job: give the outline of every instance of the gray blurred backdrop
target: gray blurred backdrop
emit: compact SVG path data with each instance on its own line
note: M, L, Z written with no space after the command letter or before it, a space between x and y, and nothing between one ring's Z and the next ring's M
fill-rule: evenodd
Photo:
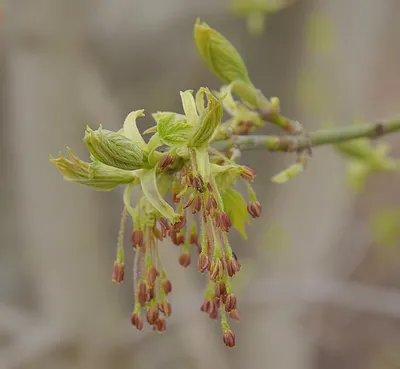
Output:
M82 140L85 124L118 130L128 112L143 108L148 112L140 127L147 128L152 110L180 111L179 90L204 86L216 88L219 84L199 58L192 37L192 27L197 15L228 37L244 56L252 78L267 96L280 96L284 113L302 122L309 132L329 122L345 126L357 117L372 119L384 118L400 112L400 0L303 0L267 19L265 32L258 38L248 34L243 20L229 13L229 0L0 0L0 178L0 369L45 368L111 369L140 368L331 369L400 369L400 245L386 252L376 245L369 229L369 218L381 208L400 206L400 176L382 174L369 178L365 191L356 195L346 187L345 162L330 147L318 148L305 174L283 186L271 185L270 177L295 159L290 155L260 152L243 153L242 162L254 168L258 174L255 187L263 206L263 216L250 226L248 242L232 235L232 244L244 266L236 286L242 322L232 325L237 335L235 350L224 348L219 325L199 312L204 281L193 265L185 271L177 264L178 249L163 243L162 254L173 284L173 313L166 333L138 332L129 325L133 291L128 279L122 287L111 284L111 273L122 203L121 192L102 193L65 182L47 158L68 146L84 158L86 154ZM393 155L400 156L400 135L385 138L393 145ZM274 131L267 126L263 133Z

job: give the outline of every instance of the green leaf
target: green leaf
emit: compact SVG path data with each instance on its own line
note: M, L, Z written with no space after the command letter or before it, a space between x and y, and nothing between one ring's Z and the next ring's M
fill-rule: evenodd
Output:
M192 127L185 117L179 114L166 112L159 112L156 119L158 123L158 131L161 141L165 144L171 147L174 146L180 146L188 141L188 137L192 131Z
M239 166L235 164L223 165L223 166L216 164L211 164L211 171L213 174L218 187L218 188L223 189L230 187L234 184L241 173L241 170Z
M175 213L174 209L164 200L160 193L158 189L157 183L156 168L151 169L144 169L140 171L139 176L141 183L142 190L146 198L154 208L160 212L162 216L173 222L179 219L179 215Z
M139 111L134 111L129 114L126 118L124 122L123 128L124 136L128 138L139 146L143 151L147 151L147 146L139 131L137 127L136 120L138 117L142 117L145 116L144 111L145 110L137 110Z
M247 209L247 204L246 202L240 193L232 188L228 188L222 193L222 197L225 211L227 212L230 218L232 224L238 231L244 239L248 239L245 231L245 223L250 224L249 217Z

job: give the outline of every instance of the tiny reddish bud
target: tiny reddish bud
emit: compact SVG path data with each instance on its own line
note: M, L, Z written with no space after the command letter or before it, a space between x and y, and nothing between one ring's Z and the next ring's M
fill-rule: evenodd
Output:
M185 226L186 222L186 217L183 215L181 215L179 221L173 224L173 229L177 231L181 230Z
M198 255L197 266L198 271L202 273L209 268L210 264L210 263L208 255L203 252L202 252Z
M219 258L215 258L217 259L213 259L210 266L210 279L214 281L223 277L225 270L224 263L225 265L224 260L223 260Z
M219 298L224 295L226 294L226 286L224 282L217 282L215 286L215 297Z
M209 302L208 307L208 313L210 318L213 319L217 319L218 317L218 305L216 301L214 300L213 300Z
M161 301L163 302L159 302L158 307L160 312L162 312L165 316L166 318L170 317L170 316L172 312L171 304L167 301Z
M158 318L155 322L155 326L157 331L160 332L162 332L166 330L166 323L165 319L161 318Z
M180 245L184 244L185 238L183 232L179 231L178 233L176 230L171 230L170 232L170 236L171 240L176 246L180 246Z
M231 222L229 217L227 213L223 211L221 211L217 213L216 218L216 226L225 232L228 232L231 226Z
M131 234L130 240L132 248L136 248L144 246L144 239L143 232L140 230L133 230Z
M147 289L147 301L148 301L152 300L155 296L155 286L153 285L154 286L149 286Z
M154 237L159 240L162 241L164 237L162 233L163 232L158 229L159 228L154 227L152 230Z
M197 213L201 210L202 204L202 198L200 196L196 196L194 199L193 205L192 208L192 214L196 214Z
M235 309L236 309L237 301L236 296L235 296L232 294L227 294L224 300L225 300L225 311L229 313L231 311Z
M260 217L262 208L260 203L257 201L253 202L249 202L247 206L248 213L254 218L256 218Z
M198 237L198 236L197 232L193 231L190 234L190 243L191 245L195 245L199 246Z
M134 312L133 312L131 316L131 324L134 326L140 331L143 329L143 320L141 316L138 313Z
M236 320L240 320L240 316L237 310L235 309L231 310L229 313L229 317L230 315L231 319Z
M112 275L112 281L118 284L122 283L124 279L124 263L119 261L115 261Z
M146 283L142 280L139 283L138 291L137 294L138 294L137 297L138 301L143 308L148 300Z
M146 318L149 324L152 325L155 323L159 316L158 305L154 305L146 309Z
M159 275L159 273L155 267L153 266L146 268L146 279L149 285L153 286L155 284L156 280L156 279Z
M225 330L223 333L223 341L226 346L230 348L233 348L235 345L235 335L233 331L229 329L230 330Z
M253 181L255 177L255 173L254 170L246 166L242 166L242 171L240 175L241 175L241 177L247 181L251 182Z
M194 176L192 183L192 187L196 189L198 192L203 193L204 191L204 182L201 176L196 176L195 178Z
M190 265L191 261L190 255L189 253L184 251L184 253L183 251L179 257L179 264L185 268Z
M162 217L158 219L158 221L160 225L162 230L169 230L170 226L168 220L165 218Z
M172 289L172 285L170 281L168 279L164 279L161 284L161 286L163 289L165 294L168 295L170 292L171 294Z
M232 257L227 258L226 261L227 272L229 276L229 277L233 277L240 269L240 265L238 261L232 256Z

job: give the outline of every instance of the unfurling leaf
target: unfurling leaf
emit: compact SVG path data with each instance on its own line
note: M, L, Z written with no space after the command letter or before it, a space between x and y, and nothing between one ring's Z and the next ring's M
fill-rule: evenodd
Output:
M98 190L109 191L121 184L133 183L137 177L133 172L115 168L106 165L96 160L91 163L84 162L74 155L68 147L67 150L71 160L67 159L62 156L58 158L51 157L50 160L63 175L66 180L90 187Z
M120 169L131 170L139 169L143 166L144 156L142 149L136 144L126 137L115 132L103 130L101 126L98 130L94 131L88 126L86 129L84 141L89 151L93 156L95 158L104 164Z
M200 118L200 122L199 126L193 135L188 143L188 147L200 147L208 144L208 142L216 129L220 125L223 114L223 108L220 100L215 97L208 89L205 89L205 93L207 98L207 106L204 110L202 115Z
M230 220L232 224L238 231L244 239L248 239L245 231L245 223L250 224L247 208L247 204L239 192L232 188L228 188L222 193L222 197L225 211L228 213Z
M158 133L160 138L163 143L171 147L174 146L178 146L188 141L188 137L192 131L192 126L187 120L185 116L179 114L167 112L159 112L153 115L154 119L157 121Z

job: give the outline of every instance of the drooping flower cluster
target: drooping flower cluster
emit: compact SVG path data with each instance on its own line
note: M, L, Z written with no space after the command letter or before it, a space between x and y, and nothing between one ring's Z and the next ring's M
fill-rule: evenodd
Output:
M180 93L184 114L169 112L158 112L151 115L156 124L142 134L152 136L146 142L138 130L136 120L144 115L143 110L131 112L127 117L121 130L114 132L99 127L96 131L87 127L84 140L90 154L90 162L81 161L68 149L69 157L50 158L67 180L100 190L111 190L121 185L125 185L123 200L124 205L112 278L118 284L124 282L125 268L124 232L128 216L132 219L131 246L135 254L133 271L134 303L131 324L142 331L145 320L156 331L161 332L166 329L166 320L172 312L168 297L173 289L159 254L159 243L168 238L181 249L179 264L187 268L191 263L190 248L195 247L198 252L196 264L198 271L208 276L201 310L215 320L220 316L224 343L229 347L235 346L235 335L229 326L227 318L239 320L237 299L232 290L231 280L242 268L227 239L229 231L234 227L246 239L245 226L250 217L255 218L261 216L261 206L251 186L256 173L248 167L235 163L240 152L232 140L229 149L224 152L218 151L212 143L223 140L229 141L234 134L247 135L263 125L267 120L290 133L296 133L298 125L281 115L278 98L267 99L254 86L249 77L244 62L234 47L220 34L205 24L198 21L195 25L195 39L199 52L211 70L226 83L219 91L213 92L206 88L200 88L194 96L191 89ZM243 182L247 191L247 201L235 188L237 181ZM281 182L292 176L293 168L288 172L281 172ZM132 190L139 186L139 197L132 202ZM224 110L232 117L221 123ZM296 172L302 171L302 164L297 164ZM239 97L239 101L235 100L232 93Z
M144 133L154 133L147 144L137 129L136 119L144 115L142 111L131 112L126 119L122 131L112 132L99 128L96 132L87 127L84 140L91 154L92 163L84 163L70 152L71 160L61 157L52 161L67 179L99 189L109 190L120 184L127 184L123 195L124 207L121 221L120 234L112 278L117 283L123 283L125 273L123 236L127 215L131 216L132 222L131 245L135 253L134 264L134 281L135 301L131 319L132 325L141 331L145 320L158 332L166 330L166 320L171 314L171 306L167 298L173 289L158 253L159 242L167 238L182 249L178 263L186 268L191 264L190 247L194 246L198 250L197 271L207 274L208 280L201 309L213 319L221 316L224 342L227 346L234 347L235 337L228 324L226 315L239 320L236 297L231 289L231 278L240 271L240 264L228 241L228 233L233 225L244 235L244 226L248 219L248 213L253 217L260 217L261 207L251 187L255 174L250 168L236 164L233 160L208 146L213 136L219 133L223 110L222 101L205 88L201 88L194 97L191 89L181 93L184 115L170 112L159 112L153 115L156 125ZM245 183L249 196L248 204L233 187L239 178ZM131 195L135 185L140 186L140 196L133 207Z

